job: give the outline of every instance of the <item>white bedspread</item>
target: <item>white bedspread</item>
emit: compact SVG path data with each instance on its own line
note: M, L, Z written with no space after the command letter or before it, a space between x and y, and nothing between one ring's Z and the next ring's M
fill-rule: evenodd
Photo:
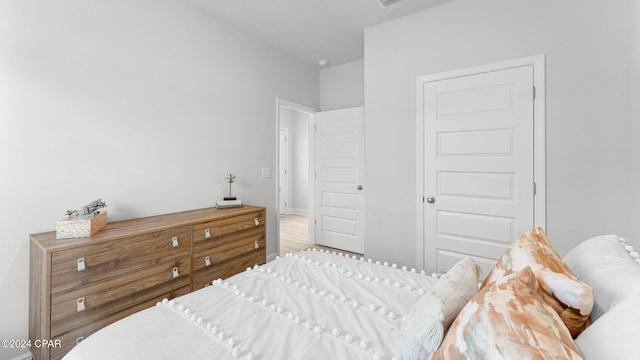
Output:
M65 360L108 359L266 359L270 360L297 359L400 359L399 332L404 317L421 294L437 280L429 276L392 266L315 251L306 251L277 259L263 266L252 269L203 289L169 301L165 301L113 324L90 336L66 355Z

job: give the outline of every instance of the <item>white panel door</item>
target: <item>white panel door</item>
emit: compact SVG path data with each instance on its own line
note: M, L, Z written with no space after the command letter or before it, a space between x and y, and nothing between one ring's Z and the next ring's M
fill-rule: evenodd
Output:
M279 128L279 171L278 178L279 184L278 188L279 200L279 211L281 216L288 213L288 189L287 185L288 183L287 179L288 173L288 132L286 128Z
M316 179L316 205L315 234L316 244L362 254L364 250L364 214L363 210L364 174L364 111L362 107L315 113L316 129L315 149Z
M514 68L423 83L424 175L424 267L431 272L445 272L459 259L470 256L482 269L482 277L486 276L509 245L520 235L534 226L534 161L533 112L534 106L533 65Z

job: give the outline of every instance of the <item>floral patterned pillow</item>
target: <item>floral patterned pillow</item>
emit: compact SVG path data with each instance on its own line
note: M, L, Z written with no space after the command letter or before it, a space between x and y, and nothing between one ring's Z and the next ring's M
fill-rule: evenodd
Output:
M532 270L528 267L487 285L480 290L461 311L451 326L438 351L434 353L432 360L493 359L581 359L569 332L557 314L543 299L542 290Z
M508 275L528 267L533 271L543 291L542 295L545 302L553 308L565 324L574 338L590 324L590 316L593 306L593 299L592 288L578 280L572 271L563 261L553 248L540 227L531 230L523 235L505 252L489 275L484 279L481 289Z

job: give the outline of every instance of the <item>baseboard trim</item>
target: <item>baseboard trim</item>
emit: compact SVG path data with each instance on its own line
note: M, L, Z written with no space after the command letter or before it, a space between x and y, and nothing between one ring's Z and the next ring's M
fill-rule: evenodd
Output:
M272 261L276 259L277 255L276 253L272 253L272 254L267 255L267 262L268 262Z
M289 213L293 214L302 215L308 216L309 212L309 210L307 209L302 209L292 208Z
M32 360L33 358L31 352L29 352L24 354L23 354L13 358L13 359L10 360Z

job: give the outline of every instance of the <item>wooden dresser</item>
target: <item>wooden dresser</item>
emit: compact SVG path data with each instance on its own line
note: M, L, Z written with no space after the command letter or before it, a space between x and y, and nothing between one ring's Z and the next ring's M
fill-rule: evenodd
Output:
M33 345L37 339L58 340L61 346L49 348L30 348L35 359L59 359L84 338L101 328L132 313L152 306L163 298L173 298L204 287L217 278L225 278L245 270L249 266L266 263L266 208L246 206L240 208L224 209L209 208L109 223L106 228L91 237L57 240L54 232L31 235L30 258L30 338Z

